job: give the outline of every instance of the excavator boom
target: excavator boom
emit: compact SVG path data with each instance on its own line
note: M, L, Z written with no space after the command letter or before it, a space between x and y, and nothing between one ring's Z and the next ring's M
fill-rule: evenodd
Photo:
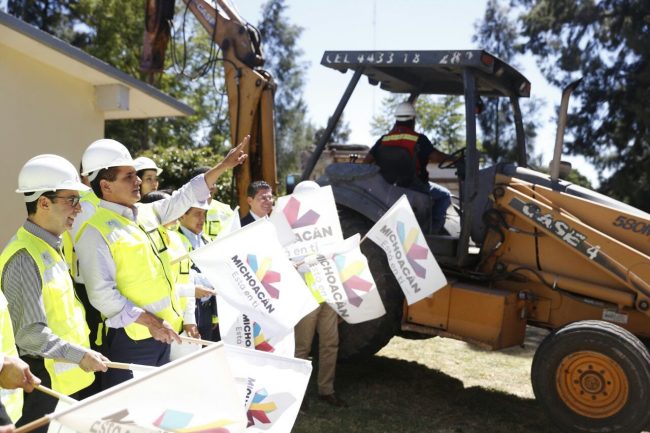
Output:
M272 187L277 188L273 107L273 99L275 85L271 74L261 68L264 63L259 32L247 23L223 0L216 0L216 8L203 0L182 0L223 53L224 76L229 105L230 135L231 143L238 143L247 135L251 136L248 161L235 171L238 201L242 214L248 211L246 192L249 183L254 180L266 180ZM174 0L147 0L141 69L150 74L163 71L166 47L170 38L170 22L174 14Z

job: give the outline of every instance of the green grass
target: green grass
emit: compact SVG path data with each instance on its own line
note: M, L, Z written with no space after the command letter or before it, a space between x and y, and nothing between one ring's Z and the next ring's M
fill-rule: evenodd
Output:
M349 403L349 407L344 409L333 408L317 400L315 382L310 383L307 395L310 405L309 410L299 415L293 431L297 433L371 432L376 433L422 433L426 432L447 433L499 432L510 433L553 433L557 431L548 421L539 406L532 397L532 391L529 381L529 371L533 351L540 334L529 337L529 347L508 349L502 352L488 352L458 341L436 338L425 340L408 340L396 337L375 356L361 363L338 364L336 386L337 394Z

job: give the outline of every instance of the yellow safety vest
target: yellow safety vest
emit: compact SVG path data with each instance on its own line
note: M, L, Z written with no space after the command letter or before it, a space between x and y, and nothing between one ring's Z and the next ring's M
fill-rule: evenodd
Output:
M0 349L5 356L18 356L14 338L12 325L7 306L7 301L3 293L0 291L0 319L1 345ZM19 388L17 389L0 389L0 398L7 411L13 423L16 423L22 415L23 399L23 390Z
M171 270L174 277L175 286L181 284L187 284L191 282L190 273L191 261L187 256L188 252L183 243L182 236L176 231L165 228L164 232L167 237L167 250L161 254L162 258L169 261ZM186 297L177 295L182 310L185 311L188 302ZM182 260L174 261L181 257L185 257Z
M114 260L116 271L116 286L118 291L135 305L165 320L179 333L182 327L181 308L174 290L173 277L168 261L161 258L161 251L153 245L164 245L164 239L153 240L144 228L117 213L99 206L96 212L79 230L79 237L88 225L97 229L107 244ZM125 327L126 334L133 340L152 338L148 328L137 323L133 323ZM160 233L159 229L154 232Z
M78 271L78 259L74 247L74 243L69 231L66 230L62 236L62 251L66 262L70 271L72 278L75 279L79 276ZM80 194L81 197L80 202L86 202L92 205L96 209L99 204L100 200L91 190L87 191L81 191Z
M177 232L183 243L185 248L190 253L193 249L192 245L189 239L181 232L179 227L179 229ZM213 314L211 320L212 325L219 323L219 320L217 316ZM204 237L203 241L206 241L205 237ZM191 260L190 262L190 267L191 265Z
M85 312L82 305L75 296L72 280L65 262L59 253L46 242L21 227L0 256L0 274L9 259L19 250L26 249L37 265L42 282L42 295L47 325L53 333L63 340L76 345L89 348L89 331L85 319ZM82 370L78 365L45 358L44 365L50 376L53 389L67 395L72 394L90 385L94 380L94 374Z
M206 220L203 229L203 234L210 240L214 240L223 229L222 222L231 217L235 212L226 204L213 199L209 204L210 208L206 214Z

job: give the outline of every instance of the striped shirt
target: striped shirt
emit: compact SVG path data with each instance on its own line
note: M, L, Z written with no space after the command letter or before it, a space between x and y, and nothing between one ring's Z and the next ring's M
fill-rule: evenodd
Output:
M64 359L78 364L88 350L80 346L69 343L55 335L48 326L42 295L42 280L36 263L26 249L20 249L7 262L2 272L2 288L7 300L15 336L16 345L21 356L26 355L54 359ZM54 235L27 219L22 228L46 242L57 251L61 251L61 238Z

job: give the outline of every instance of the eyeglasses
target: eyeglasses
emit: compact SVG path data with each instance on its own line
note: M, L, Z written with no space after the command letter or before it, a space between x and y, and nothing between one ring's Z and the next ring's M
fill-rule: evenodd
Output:
M71 196L67 197L61 196L54 195L50 196L45 196L51 200L56 199L62 199L67 201L71 206L71 207L75 207L79 204L81 197L79 196Z

